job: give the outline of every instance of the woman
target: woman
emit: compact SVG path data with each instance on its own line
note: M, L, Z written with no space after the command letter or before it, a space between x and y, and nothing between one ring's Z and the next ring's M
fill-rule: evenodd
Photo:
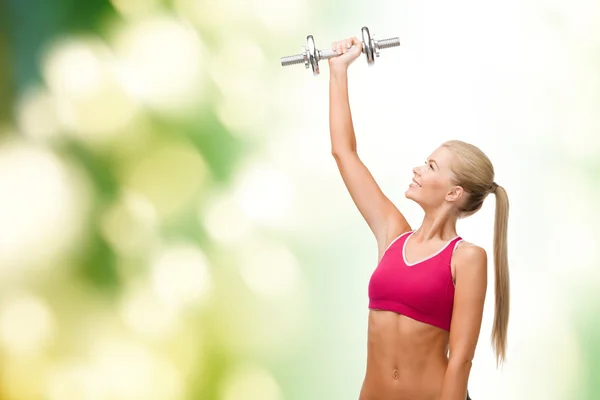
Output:
M383 193L358 155L348 99L347 68L361 54L362 44L356 37L332 44L339 55L330 59L330 129L333 155L349 193L376 238L378 246L378 264L370 279L367 358L366 372L359 400L469 400L468 380L481 325L487 282L487 255L484 249L461 239L456 232L456 220L478 212L488 194L495 193L496 209L494 232L495 310L492 338L498 364L504 360L509 312L509 279L506 238L508 211L508 201L506 191L494 182L494 169L486 155L475 146L456 140L446 142L433 152L424 164L413 169L414 178L405 195L423 208L425 216L420 227L414 232L402 214Z

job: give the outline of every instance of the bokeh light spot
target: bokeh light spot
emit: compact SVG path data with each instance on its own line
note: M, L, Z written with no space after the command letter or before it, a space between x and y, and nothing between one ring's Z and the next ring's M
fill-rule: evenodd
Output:
M125 90L120 83L114 65L114 57L106 44L95 38L77 38L73 37L55 42L45 53L43 69L45 78L51 92L56 97L58 118L68 132L75 137L97 145L110 141L121 130L126 128L138 111L137 103Z
M208 261L204 253L197 247L190 244L176 244L166 249L156 257L152 265L152 282L155 292L163 304L171 309L178 310L189 306L202 304L206 300L212 289L212 284L209 269Z
M42 300L31 295L27 294L21 293L3 301L2 307L0 310L0 340L6 352L24 355L30 355L43 350L47 344L49 344L55 333L55 323L54 316L48 305Z
M200 222L204 224L209 234L216 240L225 244L235 245L251 232L252 224L242 210L239 204L230 193L224 193L212 197L204 209L199 210L198 215Z
M51 152L40 147L30 146L19 141L0 145L0 266L4 269L11 267L21 267L40 265L52 265L51 261L65 252L77 243L76 237L83 226L85 213L87 209L88 190L73 171L69 169L68 165Z
M121 398L131 400L149 400L178 399L182 393L182 381L181 377L173 365L151 352L140 343L124 339L100 339L92 346L91 361L94 369L102 383L103 399L110 399Z
M248 400L279 400L283 399L283 394L279 385L271 373L265 370L256 366L243 365L234 369L225 377L220 386L220 395L219 400L237 400L241 399Z
M123 185L138 193L148 199L158 214L159 218L167 218L181 211L193 203L206 181L208 171L206 163L200 154L192 147L183 143L170 143L165 141L156 144L139 155L139 158L133 158L128 160L123 172Z
M126 294L123 300L121 310L121 316L128 326L136 332L151 338L162 338L174 332L178 326L177 316L168 308L161 303L156 294L151 287L138 284L132 287Z
M282 172L266 164L255 164L239 168L241 169L234 183L235 191L235 197L239 206L243 211L247 217L256 222L275 227L279 227L285 223L293 205L293 197L295 193L292 181Z
M17 108L17 117L19 129L22 133L33 139L44 141L53 139L59 136L61 128L60 122L58 116L58 106L55 98L45 89L36 87L25 91L19 101Z
M202 62L204 49L198 34L186 23L172 16L155 16L126 27L117 39L116 46L120 61L119 68L121 79L131 93L147 105L159 111L180 115L191 110L198 105L203 93L203 85Z
M156 213L151 203L144 197L132 191L124 190L123 196L107 210L101 221L101 229L105 238L112 246L116 250L120 253L132 257L136 257L143 256L153 249L158 242L157 224L158 220Z
M239 257L239 268L241 276L248 287L257 295L272 299L276 299L288 296L292 297L298 294L301 276L298 262L292 252L282 244L277 244L272 241L255 237L248 237L240 244Z

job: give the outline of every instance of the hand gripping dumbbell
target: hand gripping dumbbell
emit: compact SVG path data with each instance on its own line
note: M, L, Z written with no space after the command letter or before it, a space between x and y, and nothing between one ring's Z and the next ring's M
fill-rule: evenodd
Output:
M287 66L304 63L306 69L312 66L313 75L319 75L319 61L329 59L338 56L337 52L331 49L317 50L313 36L309 35L307 38L307 45L303 47L303 53L291 56L281 57L281 66ZM362 51L365 55L369 65L373 65L376 57L379 57L379 51L382 49L400 46L400 41L399 37L395 37L381 40L376 40L370 36L369 30L366 26L361 28L362 38Z

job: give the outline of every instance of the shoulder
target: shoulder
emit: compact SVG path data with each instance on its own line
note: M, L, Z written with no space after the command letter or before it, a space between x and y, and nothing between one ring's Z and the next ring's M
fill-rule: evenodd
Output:
M471 243L463 242L456 250L452 258L452 263L454 264L455 276L455 284L458 298L464 297L481 299L485 297L485 293L487 285L487 252L481 247Z
M462 265L470 265L475 266L472 268L477 268L476 266L484 267L485 268L487 264L487 253L485 249L470 242L462 241L462 243L458 246L453 255L452 260L457 266Z

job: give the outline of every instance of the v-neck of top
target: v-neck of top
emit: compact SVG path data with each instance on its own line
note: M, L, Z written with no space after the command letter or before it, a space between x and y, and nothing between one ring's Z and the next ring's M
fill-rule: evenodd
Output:
M402 254L403 260L406 266L410 267L424 262L438 255L448 247L455 239L459 238L459 236L457 236L451 239L441 248L438 251L431 255L425 258L413 263L409 263L406 258L406 245L411 236L416 232L412 231L407 237L402 245Z

